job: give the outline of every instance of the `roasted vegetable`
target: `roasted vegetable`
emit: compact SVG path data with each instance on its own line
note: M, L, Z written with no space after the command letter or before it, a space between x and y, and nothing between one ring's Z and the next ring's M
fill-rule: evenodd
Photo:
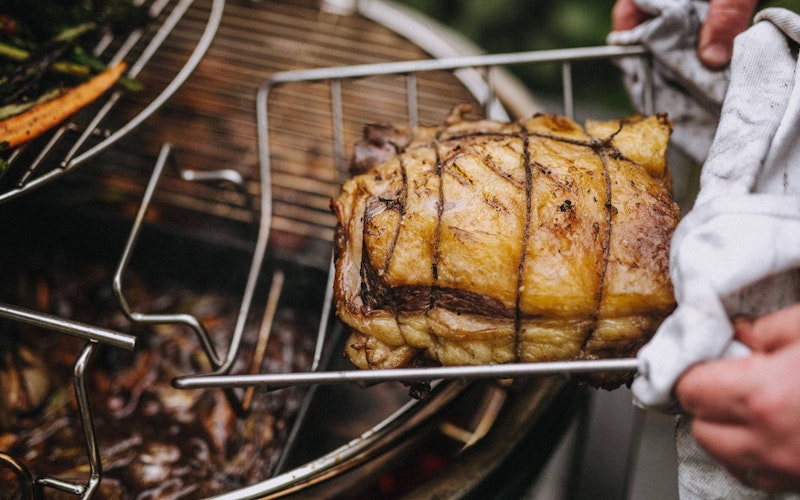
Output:
M44 132L57 125L76 112L99 97L117 81L127 66L124 62L120 62L87 82L69 90L57 98L52 99L21 114L0 122L0 150L16 147L40 135Z
M122 76L125 67L107 68L104 62L91 55L87 48L95 43L101 35L108 33L121 35L144 23L148 17L146 9L128 0L70 0L64 1L6 0L0 8L0 151L11 149L47 130L95 99L117 81L128 90L139 88L136 83Z

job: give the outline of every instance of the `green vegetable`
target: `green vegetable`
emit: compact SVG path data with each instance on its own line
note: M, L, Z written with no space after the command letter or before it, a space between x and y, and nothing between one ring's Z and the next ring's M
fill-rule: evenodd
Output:
M90 55L86 47L94 46L99 37L109 32L123 36L149 19L146 8L134 4L132 0L3 0L0 6L0 19L4 23L0 32L0 106L8 112L15 112L31 103L40 101L40 97L56 89L71 88L94 77L108 69L105 63ZM117 83L125 89L135 91L142 87L139 83L124 77Z

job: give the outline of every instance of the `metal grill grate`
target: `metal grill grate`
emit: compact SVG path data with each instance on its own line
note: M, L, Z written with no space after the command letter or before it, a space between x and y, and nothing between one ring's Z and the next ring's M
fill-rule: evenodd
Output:
M203 23L195 32L197 36L188 42L195 48L185 61L178 61L163 73L169 77L160 87L161 91L139 109L137 113L122 121L113 112L119 101L127 99L121 90L115 91L51 133L13 151L9 157L7 171L0 179L0 203L10 200L53 180L88 160L118 141L137 127L161 107L187 79L204 55L217 30L224 5L224 0L214 0L211 5L197 7L194 0L152 0L145 4L154 22L133 31L124 39L119 40L105 38L98 43L93 54L112 64L121 60L128 62L127 76L136 79L148 65L156 52L172 43L172 35L178 25L185 22Z

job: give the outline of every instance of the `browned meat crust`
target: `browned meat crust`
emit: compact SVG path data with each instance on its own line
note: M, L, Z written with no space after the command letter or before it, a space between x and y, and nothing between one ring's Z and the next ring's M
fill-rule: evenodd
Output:
M339 317L354 330L346 352L359 368L403 367L421 357L446 365L479 364L624 356L634 354L675 306L668 274L668 244L680 214L671 196L670 176L665 159L671 124L666 116L634 117L608 122L590 122L584 127L557 115L541 114L516 123L451 119L440 127L409 130L393 127L369 128L366 142L357 147L355 163L369 170L344 183L341 194L331 203L338 220L335 248L335 301Z

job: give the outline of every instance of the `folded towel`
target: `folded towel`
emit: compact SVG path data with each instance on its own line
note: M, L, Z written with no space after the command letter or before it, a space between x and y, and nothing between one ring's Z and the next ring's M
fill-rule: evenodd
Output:
M715 71L707 69L696 56L697 34L708 9L708 2L684 0L638 0L637 4L641 9L653 15L652 19L628 31L613 32L608 35L607 42L614 45L644 45L652 55L652 62L636 58L624 58L616 61L622 70L624 81L635 106L641 111L645 110L645 86L650 84L646 75L652 65L653 86L655 90L654 101L656 111L667 111L675 126L672 141L699 164L705 160L719 119L719 115L729 78L729 70Z
M760 316L800 301L800 82L797 57L800 40L800 16L788 10L772 8L758 12L751 27L735 39L732 63L728 71L710 71L702 67L695 54L696 36L707 6L686 0L636 0L655 17L632 30L608 35L609 44L643 43L652 52L656 111L667 111L675 122L674 142L702 165L698 198L678 226L671 242L670 270L678 306L638 354L639 370L632 387L636 404L666 410L675 408L673 388L681 374L694 363L729 356L746 356L750 351L734 339L730 318L739 315ZM799 498L793 495L769 495L743 487L696 445L689 432L690 418L681 418L676 433L679 462L679 487L681 499L710 498ZM642 94L642 63L630 60L619 63L635 105L644 105L635 99Z
M626 33L611 33L609 42L643 42L653 53L657 110L672 113L677 105L680 114L674 118L676 142L693 135L689 149L702 160L703 137L714 136L702 168L700 191L693 207L682 219L672 239L670 269L678 307L639 354L640 372L633 384L634 395L641 405L665 408L673 402L672 387L684 370L698 361L747 354L747 349L733 340L732 315L760 315L800 301L800 117L800 83L797 79L797 45L800 41L800 17L788 10L772 8L759 12L752 27L737 37L729 72L698 69L700 64L694 52L694 38L686 30L697 30L704 11L692 1L645 1L651 10L658 2L664 5L655 18ZM714 111L710 106L725 88L718 126L708 122ZM641 82L626 72L629 68L623 67L628 79Z

